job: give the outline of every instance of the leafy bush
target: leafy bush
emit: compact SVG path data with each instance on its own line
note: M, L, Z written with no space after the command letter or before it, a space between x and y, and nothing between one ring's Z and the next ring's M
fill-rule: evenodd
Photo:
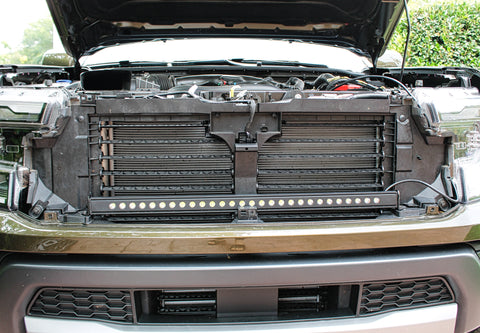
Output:
M443 1L435 3L430 6L420 7L410 12L412 27L407 62L407 66L463 66L480 68L480 3L454 2L447 2ZM407 31L407 23L404 16L400 22L389 47L403 54L404 44Z
M40 64L42 59L43 54L53 46L53 23L51 18L44 18L30 24L28 28L24 32L23 38L19 48L13 50L4 42L2 42L4 48L12 50L9 53L0 55L0 64Z

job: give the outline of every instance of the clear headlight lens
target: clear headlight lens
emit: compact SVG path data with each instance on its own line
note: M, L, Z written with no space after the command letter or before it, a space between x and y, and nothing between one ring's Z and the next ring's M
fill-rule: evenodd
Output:
M458 175L455 177L461 181L461 186L463 194L464 200L469 201L480 199L480 149L476 148L469 156L456 159L455 164L456 174Z
M21 192L28 187L29 183L30 172L28 168L20 166L16 163L1 160L0 163L0 207L2 207L14 210L18 209L20 196Z
M480 95L476 92L459 99L456 104L456 108L450 107L449 109L443 108L437 109L440 119L440 131L446 131L455 133L454 150L456 179L460 181L464 201L470 201L480 199ZM450 99L455 102L455 97Z
M17 164L13 162L6 161L0 160L0 206L5 208L9 207L11 202L12 196L11 190L13 189L14 183L13 179Z
M9 180L9 174L5 173L0 173L0 207L6 207L8 200Z
M468 201L480 199L480 96L479 91L475 88L417 88L415 91L416 96L422 108L429 119L429 124L432 129L439 134L444 134L447 136L454 134L453 150L454 152L454 168L453 173L462 193L463 200Z
M0 121L10 121L33 122L38 122L44 109L46 104L42 104L39 108L39 113L35 113L25 112L16 112L13 103L9 103L12 105L4 105L0 106ZM38 107L38 104L33 106Z

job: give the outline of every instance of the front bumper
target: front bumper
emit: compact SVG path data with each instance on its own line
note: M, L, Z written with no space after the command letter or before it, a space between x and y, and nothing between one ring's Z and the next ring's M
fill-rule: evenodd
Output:
M199 325L155 326L130 327L123 325L108 324L99 322L48 319L44 318L25 317L26 333L61 333L65 332L76 333L92 332L99 333L126 333L130 332L147 333L209 333L274 333L278 332L287 333L384 333L421 332L450 333L454 332L457 309L457 304L449 304L427 308L399 311L367 318L337 320L333 321L313 321L286 323L227 325L213 325L203 326Z
M0 210L0 251L17 252L51 253L102 254L214 254L237 253L276 253L366 249L449 244L480 240L480 200L469 204L460 206L452 212L443 216L434 216L348 221L332 221L313 223L277 223L208 225L162 225L120 224L106 225L60 224L42 223L27 216Z
M466 245L458 245L439 248L415 248L391 250L331 252L322 254L284 255L253 255L226 257L222 256L89 256L65 255L26 255L12 254L4 257L0 269L0 320L4 331L9 333L56 332L51 325L64 329L72 322L64 319L37 318L26 315L29 302L39 289L47 287L60 288L121 288L148 289L171 288L176 289L201 288L245 288L322 285L385 280L398 280L436 276L441 276L448 282L455 296L455 303L407 310L398 310L368 317L345 319L289 321L230 325L217 324L152 326L147 324L106 324L91 320L76 320L72 332L78 328L91 329L96 332L199 332L206 331L219 332L251 329L261 332L283 331L288 332L378 332L382 331L397 332L401 329L418 332L432 331L439 332L453 332L453 324L457 333L471 331L480 325L478 310L480 306L480 262L476 252Z

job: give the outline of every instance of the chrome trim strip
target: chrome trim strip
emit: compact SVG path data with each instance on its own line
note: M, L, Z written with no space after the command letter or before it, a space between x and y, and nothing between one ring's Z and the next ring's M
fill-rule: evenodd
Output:
M367 249L449 244L480 240L480 201L460 206L451 213L440 216L433 216L337 221L282 223L175 225L167 224L148 225L136 224L110 224L106 225L65 223L43 223L23 214L9 212L0 210L0 251L46 253L108 254L112 253L127 254L204 254L302 252Z

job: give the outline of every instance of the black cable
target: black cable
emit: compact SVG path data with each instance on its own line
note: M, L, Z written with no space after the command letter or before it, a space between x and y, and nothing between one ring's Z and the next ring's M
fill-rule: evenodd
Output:
M344 85L349 83L353 80L355 84L371 90L378 91L383 89L375 86L366 82L359 80L356 77L355 79L340 79L336 80L328 85L327 86L325 90L333 90L338 88Z
M411 25L409 12L408 9L407 0L403 0L407 21L407 34L406 38L405 45L402 62L400 77L400 81L404 80L403 79L404 72L406 61L407 52L409 43L411 29Z
M400 184L405 183L412 182L421 184L427 187L438 194L442 196L449 201L453 203L459 203L460 201L456 199L450 197L446 194L437 189L431 185L423 181L415 179L404 179L406 180L401 180L394 183L389 186L384 191L388 191L392 188Z
M403 83L393 78L388 76L376 75L365 75L358 77L354 78L344 81L337 85L335 85L331 88L328 90L333 90L338 87L347 83L368 78L387 79L393 82L394 82L406 91L409 96L413 98L412 99L416 101L416 99L413 95Z
M253 122L255 114L257 110L257 104L254 98L252 98L249 100L250 115L249 119L245 126L244 131L247 135L247 139L250 135L250 133L249 131L250 127Z

